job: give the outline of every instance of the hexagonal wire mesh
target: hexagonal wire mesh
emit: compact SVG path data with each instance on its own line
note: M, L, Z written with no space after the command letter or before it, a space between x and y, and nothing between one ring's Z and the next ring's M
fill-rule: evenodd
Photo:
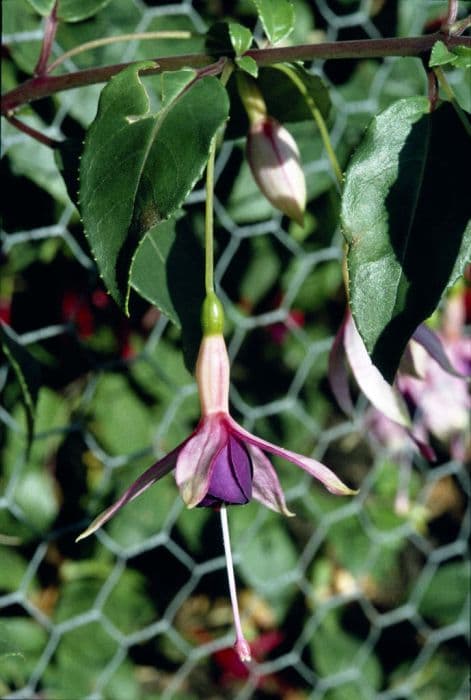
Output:
M220 653L232 643L222 552L217 534L212 538L213 516L186 512L173 485L155 487L150 500L131 513L139 522L97 532L97 540L79 550L85 562L76 561L70 542L85 522L62 521L40 537L33 537L19 550L29 560L0 599L5 621L33 620L37 638L21 653L3 639L4 698L60 697L89 697L222 697L247 698L265 694L313 698L468 698L466 671L458 664L468 633L462 584L469 523L469 483L462 464L452 461L433 468L415 458L410 479L411 504L405 516L393 511L399 471L384 451L376 447L367 469L361 465L365 452L360 449L365 404L359 400L354 420L325 419L325 409L313 410L310 387L322 383L332 336L295 320L299 295L318 270L342 257L339 230L327 244L310 248L275 214L254 222L216 196L219 243L216 279L230 319L229 349L237 377L231 393L232 406L246 427L267 435L287 434L293 448L307 451L336 467L336 457L346 463L345 477L362 476L360 495L345 502L322 496L308 478L280 465L290 507L301 516L287 524L255 505L230 511L243 617L253 636L261 640L259 660L244 674L231 657ZM53 460L62 440L78 435L82 441L80 469L87 474L94 497L86 503L90 514L110 499L109 488L119 473L119 488L130 481L130 466L166 452L197 416L194 380L170 358L172 333L164 316L155 317L147 338L127 365L134 382L167 386L150 441L138 437L128 449L125 422L121 453L106 449L106 441L83 416L100 400L112 423L121 383L103 389L102 380L109 368L98 364L69 396L74 415L53 404L34 437L40 454ZM361 126L391 97L404 95L396 60L383 60L364 80L360 100L335 85L321 60L313 66L331 85L336 115L330 127L333 145L340 148L355 117ZM235 303L229 296L229 282L251 255L264 254L256 241L269 241L279 259L272 278L281 277L283 293L271 306ZM47 512L52 498L24 478L28 464L19 450L9 460L0 507L17 529L35 527L34 498ZM71 258L86 271L94 267L88 253L72 232L75 210L64 198L55 224L2 233L5 255L29 243L59 238ZM315 4L328 40L355 35L381 37L371 2L335 3L319 0ZM129 0L136 15L135 31L147 31L161 17L185 16L196 33L207 29L204 19L191 2L151 6ZM272 348L267 368L252 391L242 368L263 341ZM413 9L402 7L409 35L421 32L432 6L444 3L416 2ZM57 112L47 133L60 138L63 121L80 108L73 93L59 97ZM27 346L72 332L66 322L22 333L21 340ZM237 144L227 143L219 151L216 168L217 189L230 175ZM260 388L260 382L269 384L287 332L290 344L284 356L284 378L271 393ZM304 162L307 178L333 179L325 155ZM80 663L89 664L88 687L80 687L76 668L63 660L81 647ZM141 578L121 585L151 567L157 569L149 592L155 607L147 611ZM3 140L4 154L27 143L27 136L6 128ZM41 37L41 28L3 37L6 45L19 45ZM0 417L10 435L22 431L18 416L1 408ZM16 571L14 561L6 552L16 541L3 537L4 563ZM121 60L134 59L139 42L123 47ZM57 566L61 578L44 585L46 569ZM196 207L205 199L202 188L191 194L188 205ZM120 606L130 606L132 620L120 618ZM455 680L442 684L438 676L449 671ZM19 653L23 671L10 671ZM445 536L433 527L442 517ZM94 661L82 650L88 646L99 659ZM78 68L72 57L65 65L67 71ZM438 586L448 594L432 600ZM424 79L418 69L416 82L424 89ZM57 543L69 542L59 556ZM71 675L69 689L60 673ZM0 380L4 386L8 372L3 368Z

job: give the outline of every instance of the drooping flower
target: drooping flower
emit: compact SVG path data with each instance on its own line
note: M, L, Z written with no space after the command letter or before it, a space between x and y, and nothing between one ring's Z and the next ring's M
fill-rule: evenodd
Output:
M103 525L127 503L133 500L166 474L175 469L175 478L183 500L188 507L215 507L221 509L224 539L228 558L228 533L225 505L244 505L253 498L269 508L290 516L277 475L265 453L268 452L282 457L298 466L320 481L332 493L338 495L355 494L330 469L314 459L292 452L253 435L240 426L229 414L229 360L222 331L223 312L215 294L206 297L203 309L203 325L204 333L196 365L196 376L201 406L201 418L194 432L180 444L141 475L122 495L116 502L95 519L77 540L87 537ZM250 660L249 647L241 632L237 608L234 612L237 633L236 650L242 660ZM231 599L234 604L235 588L232 579ZM233 567L228 565L228 574Z
M197 506L240 505L247 503L253 498L274 511L290 516L277 475L265 452L277 455L293 463L321 482L327 490L336 495L350 495L354 493L326 466L312 458L301 455L257 437L240 426L230 415L228 406L230 373L229 360L223 335L218 331L203 335L196 366L196 376L201 406L201 418L194 432L180 444L141 475L110 508L105 511L80 535L80 539L93 533L106 522L127 503L134 499L166 474L175 469L175 478L183 500L189 508ZM220 303L212 298L211 303Z
M436 455L429 443L431 434L443 442L454 437L450 449L453 455L453 445L461 444L460 437L467 428L471 403L466 378L470 376L471 356L471 341L462 334L463 319L448 324L448 330L436 333L423 323L417 328L406 349L393 386L388 383L371 361L349 311L347 311L333 344L329 360L329 378L332 390L341 408L349 415L353 410L348 383L347 363L360 389L372 404L372 409L368 412L366 423L375 438L398 454L412 442L428 460L433 461ZM453 306L456 315L456 305L463 303L457 298L448 305L448 317Z

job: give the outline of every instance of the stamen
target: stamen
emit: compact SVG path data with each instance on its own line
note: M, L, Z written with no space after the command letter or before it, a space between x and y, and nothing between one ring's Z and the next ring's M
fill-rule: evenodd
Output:
M251 661L251 653L249 645L243 634L242 629L238 604L230 539L226 506L221 504L220 511L220 515L223 538L230 595L236 633L236 640L234 648L242 662L246 663Z

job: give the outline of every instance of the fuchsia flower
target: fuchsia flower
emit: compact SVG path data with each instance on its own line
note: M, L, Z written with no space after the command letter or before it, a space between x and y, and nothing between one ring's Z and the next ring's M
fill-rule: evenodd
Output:
M337 495L348 495L356 493L339 480L336 475L320 462L279 447L252 434L243 428L230 416L228 406L229 382L229 360L222 332L222 309L215 295L208 295L203 310L204 332L196 367L196 376L201 406L201 418L194 432L184 441L140 476L122 495L116 502L95 519L77 539L87 537L103 525L127 503L133 500L174 468L176 481L185 504L190 508L207 506L222 508L224 538L228 539L225 505L245 505L253 498L275 511L290 516L278 478L265 452L280 456L295 464L323 483L330 492ZM237 608L234 612L237 632L236 650L243 661L250 660L250 649L241 632Z
M266 105L262 94L257 86L256 82L243 73L237 72L237 79L239 93L247 113L250 124L246 147L247 160L253 176L260 190L273 206L302 226L306 204L306 185L298 147L295 140L288 130L274 118L268 115Z
M402 360L394 386L388 383L371 361L349 311L347 312L333 344L329 360L329 379L334 394L341 408L349 415L353 410L348 384L347 362L359 387L373 405L367 417L367 425L378 440L399 454L411 440L424 456L433 462L435 454L429 443L430 433L442 441L453 436L456 444L461 444L457 434L466 430L469 410L471 406L466 377L470 375L471 355L471 341L462 334L463 321L447 333L437 334L425 325L419 326L410 341Z
M304 174L301 166L299 150L294 139L284 126L272 117L266 116L251 125L247 139L246 155L250 168L260 190L275 207L302 226L303 222L306 203L306 188Z

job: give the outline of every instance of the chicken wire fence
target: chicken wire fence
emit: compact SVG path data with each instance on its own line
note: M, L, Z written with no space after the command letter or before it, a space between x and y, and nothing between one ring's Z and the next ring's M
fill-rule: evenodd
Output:
M245 672L226 651L233 641L222 548L214 514L208 511L186 511L169 476L89 541L74 546L73 540L92 516L132 479L136 465L147 465L179 441L198 416L196 385L176 356L177 335L163 315L147 314L145 338L131 356L96 364L60 394L43 394L30 458L17 445L24 428L19 412L0 408L6 446L1 500L2 616L0 643L0 687L5 698L183 698L200 697L383 698L466 698L469 694L466 666L467 614L467 540L469 533L469 479L462 463L443 460L434 467L415 457L410 474L379 447L365 448L365 404L359 398L354 419L345 419L334 408L324 385L327 359L335 326L316 334L314 322L302 320L300 295L313 281L327 286L341 259L341 236L335 225L329 242L311 246L277 214L253 221L249 194L241 186L236 204L217 194L230 174L239 143L225 143L217 158L215 215L218 223L217 281L228 317L228 345L235 372L230 404L245 427L269 437L285 437L290 447L324 460L351 482L358 478L360 494L344 501L326 495L304 475L278 463L289 506L299 516L287 522L255 504L229 511L243 619L254 641L256 662ZM362 89L356 94L334 85L321 60L312 66L331 84L335 115L329 129L334 147L340 148L386 102L417 85L423 93L426 84L417 62L407 63L408 85L403 82L403 62L387 58L359 77ZM74 207L60 196L56 200L56 222L34 228L1 231L4 255L54 241L87 275L95 268L83 241L76 235L77 217ZM332 3L322 0L315 3L327 40L353 35L380 37L372 1ZM146 4L122 0L118 7L132 6L135 31L145 32L174 17L199 34L207 28L201 3ZM247 262L247 252L273 268L260 296L269 288L283 290L272 303L257 305L249 297L263 276L260 267L247 272L245 287L249 300L229 297L229 282ZM81 103L73 93L62 94L47 134L60 139L64 123L83 109L91 119L98 91L90 87L88 101ZM31 176L33 151L27 136L5 127L2 153L12 155L15 173ZM79 332L69 321L37 327L34 317L20 339L27 348ZM440 2L399 3L405 33L418 34ZM142 430L139 410L122 393L127 374L141 392L144 385L155 407L151 429ZM323 182L326 192L333 181L326 156L303 153L307 181ZM4 35L5 46L28 45L42 37L41 26ZM69 503L80 483L79 472L92 493L82 511ZM66 493L55 493L54 470L70 470L73 483ZM52 163L42 160L36 177L53 194ZM205 195L201 186L191 194L187 207L198 215ZM121 46L121 61L135 59L142 41ZM259 358L256 380L243 374L250 356ZM272 380L282 361L283 382ZM409 503L401 510L397 501L405 492ZM3 365L0 378L4 388L9 370ZM79 67L71 57L64 65L70 71ZM114 425L112 441L107 439L106 424ZM69 447L66 465L61 454L65 442ZM60 36L53 51L60 55ZM150 583L141 575L151 570Z

